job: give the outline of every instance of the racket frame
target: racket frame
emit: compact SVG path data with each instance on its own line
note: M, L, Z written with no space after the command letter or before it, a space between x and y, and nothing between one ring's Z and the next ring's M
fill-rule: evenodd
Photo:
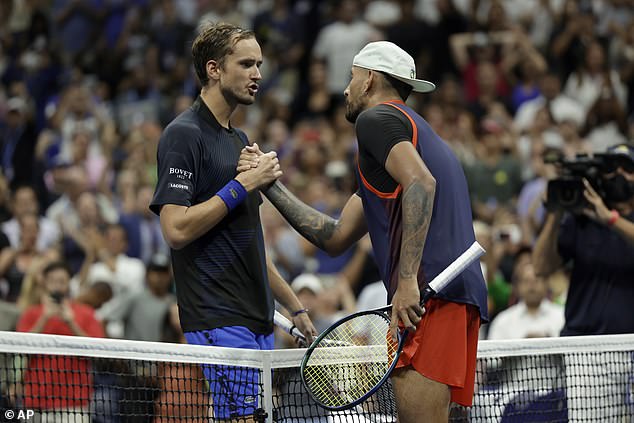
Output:
M325 331L319 335L307 350L302 360L300 368L300 374L302 382L313 400L322 407L330 411L343 411L355 407L377 392L389 377L396 366L401 353L407 338L408 331L406 330L397 333L398 341L397 348L394 354L394 359L382 377L367 393L355 400L340 406L333 406L320 401L312 392L308 387L308 382L305 376L309 360L313 353L324 339L327 336L342 325L351 320L361 316L378 315L390 322L390 315L391 305L373 309L356 312L345 317L333 324ZM334 348L332 347L324 346L324 348Z

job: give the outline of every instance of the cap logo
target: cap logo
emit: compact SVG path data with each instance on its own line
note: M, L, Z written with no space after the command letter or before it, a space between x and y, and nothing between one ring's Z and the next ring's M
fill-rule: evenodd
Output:
M411 69L410 72L410 77L411 79L415 79L416 75L416 73L415 69Z

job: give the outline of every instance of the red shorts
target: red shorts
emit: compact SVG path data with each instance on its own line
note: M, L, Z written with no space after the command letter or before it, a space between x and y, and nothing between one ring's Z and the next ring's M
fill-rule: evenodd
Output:
M407 340L398 362L396 368L404 367L410 365L419 373L432 380L448 385L451 391L451 401L467 407L471 406L473 398L476 361L480 319L477 307L470 305L446 301L434 298L427 302L425 315L419 324L415 333L410 335Z

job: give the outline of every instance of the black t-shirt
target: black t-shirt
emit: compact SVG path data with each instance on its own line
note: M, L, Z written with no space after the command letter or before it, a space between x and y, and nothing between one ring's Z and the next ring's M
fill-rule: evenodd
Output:
M575 217L570 215L562 221L558 243L558 250L564 261L572 260L572 270L565 310L565 325L560 335L566 336L634 333L634 314L632 310L634 303L634 248L617 232L583 217ZM624 218L634 222L634 213Z
M364 112L357 121L356 127L359 143L359 164L361 172L369 183L378 190L385 193L392 192L397 188L398 184L385 168L387 158L392 148L397 144L404 141L411 142L413 128L405 114L389 105L381 104Z
M182 329L187 332L226 326L245 326L254 332L266 334L272 332L273 300L268 280L261 224L259 215L260 195L257 190L249 194L247 199L233 210L212 229L180 250L172 250L172 260ZM222 128L200 97L191 107L173 120L166 128L160 140L157 154L158 168L158 181L150 209L159 215L162 205L169 204L191 206L207 201L236 175L236 168L241 149L248 143L246 135L239 130Z

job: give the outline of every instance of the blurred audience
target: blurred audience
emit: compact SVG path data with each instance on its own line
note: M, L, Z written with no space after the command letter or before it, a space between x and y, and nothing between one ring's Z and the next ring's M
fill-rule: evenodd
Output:
M368 41L389 38L414 56L419 76L437 83L436 93L411 96L408 104L421 113L458 155L470 185L477 237L489 253L481 259L489 290L489 312L501 322L507 306L518 312L521 280L530 279L527 265L516 280L513 269L523 263L532 247L537 273L548 274L539 240L549 234L549 214L543 205L548 182L562 173L561 160L573 160L579 154L595 154L634 140L634 15L628 2L612 0L579 1L573 0L468 0L308 1L87 1L59 0L52 2L14 0L1 3L0 43L0 297L9 328L15 313L40 304L45 287L42 271L52 261L64 260L71 268L70 298L97 309L97 316L106 326L108 336L161 340L157 324L171 304L169 272L152 258L170 256L157 220L146 207L156 180L156 145L166 122L190 106L199 91L188 51L199 26L207 20L225 20L253 28L263 49L262 79L255 106L238 110L233 125L242 127L265 151L277 151L288 187L305 202L331 215L338 215L355 189L356 145L354 127L345 120L341 101L353 55ZM382 304L386 301L367 240L334 260L308 244L265 201L262 214L265 240L283 276L297 288L322 328L337 315ZM545 280L556 302L567 302L570 268L563 267ZM592 325L600 311L587 308L573 326ZM575 255L570 296L576 305L579 257ZM584 233L597 221L572 226ZM608 229L620 235L621 218ZM541 283L534 281L528 295L536 294ZM562 259L580 252L561 249ZM526 310L525 324L535 316ZM178 340L177 332L164 339Z

